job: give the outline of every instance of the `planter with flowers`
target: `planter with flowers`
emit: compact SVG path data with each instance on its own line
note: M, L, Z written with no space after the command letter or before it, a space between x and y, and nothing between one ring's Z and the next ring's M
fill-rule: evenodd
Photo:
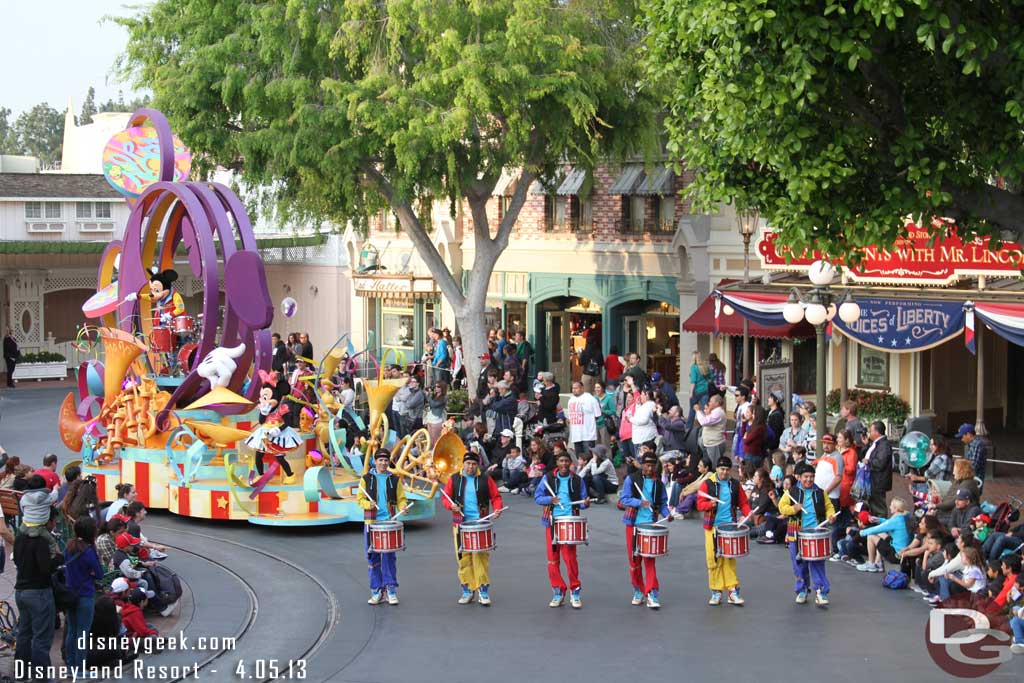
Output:
M859 389L848 389L848 399L857 403L858 417L866 424L871 421L880 420L886 423L888 436L897 436L897 432L902 430L910 411L909 403L898 396L887 391L878 391ZM827 411L831 414L838 414L840 409L839 400L840 393L839 389L835 389L828 393L826 403Z
M23 354L15 366L14 379L19 381L34 379L38 381L45 379L65 379L67 375L66 357L57 353L43 351L41 352Z

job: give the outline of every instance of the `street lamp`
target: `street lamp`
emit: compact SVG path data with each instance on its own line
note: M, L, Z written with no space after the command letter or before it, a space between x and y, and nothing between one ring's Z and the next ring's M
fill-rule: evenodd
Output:
M849 290L839 292L832 290L831 285L836 275L836 269L834 265L824 260L818 260L812 264L808 273L808 277L814 286L802 297L797 289L792 289L782 312L785 320L792 325L804 320L815 327L817 344L816 353L816 400L818 417L816 451L819 456L822 452L822 436L827 429L826 398L826 353L825 332L826 326L837 314L844 323L851 324L860 317L860 308Z
M744 249L744 283L749 282L749 252L750 242L759 225L759 213L757 209L748 209L744 211L737 210L736 216L738 228L743 239ZM743 367L743 378L751 377L752 369L752 355L749 351L749 323L745 316L743 322L743 340L742 345Z

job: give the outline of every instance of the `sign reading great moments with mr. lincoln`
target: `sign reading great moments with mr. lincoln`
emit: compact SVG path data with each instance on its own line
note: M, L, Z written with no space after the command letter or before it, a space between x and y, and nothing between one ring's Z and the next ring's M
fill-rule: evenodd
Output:
M1017 243L1003 242L1000 250L989 250L987 237L965 243L957 236L940 237L930 244L932 238L928 231L909 223L907 237L901 239L890 249L867 247L862 249L863 257L858 265L847 266L846 273L856 282L903 285L949 285L966 275L982 275L1000 277L1018 277L1024 265L1024 247ZM798 253L776 244L777 234L769 231L757 246L764 270L806 270L821 254L810 250Z

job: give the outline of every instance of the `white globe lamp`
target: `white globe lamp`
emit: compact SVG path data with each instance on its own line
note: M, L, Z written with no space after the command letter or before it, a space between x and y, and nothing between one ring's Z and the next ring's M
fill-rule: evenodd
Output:
M836 272L835 267L827 261L823 260L819 260L812 263L808 273L809 280L816 286L827 286L833 282Z
M725 304L722 309L722 312L727 316L732 316L735 312L734 308L730 304Z
M804 317L804 308L795 292L791 292L786 304L785 303L782 312L785 320L790 324L798 324Z
M805 310L805 317L808 323L815 326L823 324L827 319L827 311L825 307L819 303L810 303Z
M860 316L860 305L851 299L849 299L840 305L838 314L842 321L848 324L855 322Z

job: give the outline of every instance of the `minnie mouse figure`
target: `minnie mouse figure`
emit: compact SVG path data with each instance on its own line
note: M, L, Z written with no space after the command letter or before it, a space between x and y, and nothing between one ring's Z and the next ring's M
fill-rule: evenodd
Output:
M260 417L261 424L243 442L255 451L256 476L250 471L249 481L250 485L256 484L257 477L263 477L265 463L275 460L284 473L284 485L293 484L297 480L285 457L286 453L300 445L302 440L297 432L292 427L285 425L285 416L289 411L288 405L282 405L265 417ZM261 408L262 406L262 395L266 389L261 388Z
M261 382L261 387L258 401L259 423L264 424L269 416L278 406L280 402L278 396L278 378L276 372L267 372L263 370L259 370L259 375Z

